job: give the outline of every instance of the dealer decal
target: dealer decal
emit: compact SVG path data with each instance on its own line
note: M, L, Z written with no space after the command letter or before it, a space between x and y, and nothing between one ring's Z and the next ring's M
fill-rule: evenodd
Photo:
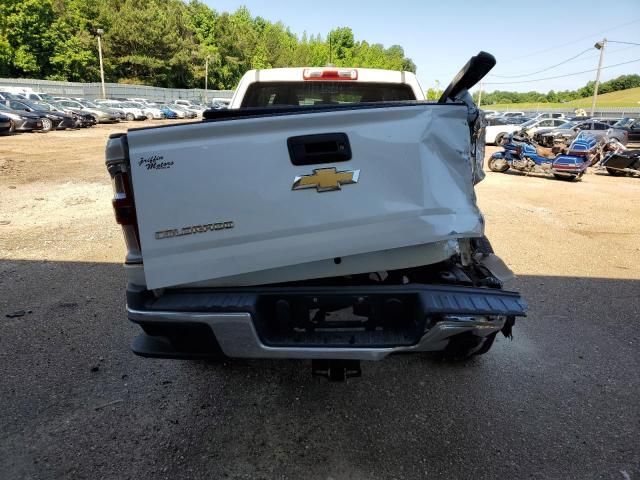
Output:
M149 157L140 157L138 164L140 166L144 166L148 170L155 170L168 169L175 163L172 161L165 161L163 156L159 155L153 155Z
M219 222L207 224L184 227L179 229L173 229L155 232L155 239L163 239L208 232L217 231L234 228L234 221L226 221L224 222Z

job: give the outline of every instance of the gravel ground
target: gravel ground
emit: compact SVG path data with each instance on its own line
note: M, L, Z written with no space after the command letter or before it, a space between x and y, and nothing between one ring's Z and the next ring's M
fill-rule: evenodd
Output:
M591 172L576 184L541 177L490 173L477 190L493 246L519 276L509 287L520 290L530 304L530 316L517 323L513 342L500 337L489 354L462 364L439 363L429 357L401 356L363 365L363 378L336 385L311 376L307 361L236 361L225 364L139 359L127 347L137 330L125 320L124 307L123 241L110 209L111 188L102 160L107 134L125 129L127 125L101 126L89 130L0 136L0 479L187 479L387 479L442 478L640 479L640 214L640 179L611 177Z

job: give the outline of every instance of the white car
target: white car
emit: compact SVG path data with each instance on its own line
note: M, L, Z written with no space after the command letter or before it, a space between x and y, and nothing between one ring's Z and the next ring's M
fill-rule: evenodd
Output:
M126 121L140 120L145 120L147 116L142 109L133 104L127 102L123 102L111 100L97 100L95 103L111 108L113 108L124 111L125 116Z
M553 119L564 119L565 117L564 113L548 112L542 112L544 113L540 113L533 115L529 115L529 116L532 120Z
M142 110L145 115L146 115L147 119L163 119L166 117L159 108L150 104L136 102L134 101L129 101L128 103L133 105Z
M538 130L548 128L556 128L566 123L566 119L556 118L550 118L544 119L533 119L520 125L520 130L524 130L528 136L532 137Z
M184 100L181 99L177 100L173 100L172 104L177 106L182 109L193 112L198 116L201 116L203 111L206 110L206 106L196 104L189 100Z
M485 144L494 144L499 145L504 137L508 135L521 129L523 123L509 123L508 119L504 119L502 124L490 125L485 127ZM502 116L497 118L502 119Z
M525 116L525 113L520 111L514 111L512 112L504 112L502 116L506 118L513 117L521 117Z

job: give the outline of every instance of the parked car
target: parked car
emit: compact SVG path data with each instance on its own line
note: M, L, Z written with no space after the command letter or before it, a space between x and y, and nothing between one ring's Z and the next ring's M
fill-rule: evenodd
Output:
M66 114L73 118L75 128L85 128L93 126L97 124L97 122L93 116L89 113L78 110L66 109L60 105L55 104L55 102L50 103L42 101L43 102L34 102L50 112Z
M0 90L0 100L4 101L12 99L20 99L20 97L15 93L9 92L4 90Z
M640 118L629 118L627 117L620 120L613 125L612 128L617 131L623 131L627 133L629 142L640 142Z
M170 108L166 105L158 105L158 106L165 117L167 119L176 119L180 118L177 112Z
M129 101L139 103L146 104L150 102L149 100L144 98L139 97L137 98L127 98L126 101Z
M525 113L523 112L518 111L515 111L511 112L507 112L503 113L503 116L506 117L512 117L525 116Z
M229 98L215 97L211 99L211 108L213 108L217 110L224 108L229 108L229 104L231 103L231 99Z
M61 112L54 112L38 104L24 100L8 100L4 103L10 108L17 111L24 111L32 113L39 116L41 118L42 122L43 131L56 130L62 130L75 127L75 120L71 116Z
M229 108L230 100L231 99L215 98L211 101L211 108L216 110L225 109Z
M628 141L628 134L624 130L618 129L614 129L605 123L594 120L589 120L584 122L578 122L571 125L564 124L559 126L559 128L551 130L534 137L534 140L542 146L552 147L557 143L568 145L580 132L587 131L593 135L598 141L606 137L610 139L614 138L626 145Z
M206 106L196 100L174 100L173 104L178 106L185 110L194 112L197 116L201 116L202 114L207 108Z
M147 119L164 119L165 115L162 112L157 106L153 106L149 104L133 101L126 102L142 110Z
M542 129L551 128L557 128L566 123L564 119L556 118L544 118L542 119L533 119L526 122L521 125L521 129L525 132L527 136L532 137L538 131Z
M55 102L57 105L74 110L80 111L91 114L98 123L114 123L119 121L119 116L112 112L110 112L97 106L86 106L78 101L67 99L62 99Z
M200 107L195 101L180 99L176 100L175 99L172 103L190 110L198 110L201 108Z
M173 109L174 110L176 110L180 118L192 119L197 117L198 113L181 105L174 104L169 107ZM180 116L181 112L184 116Z
M0 102L0 113L5 116L10 118L12 121L9 131L11 132L16 131L42 131L43 127L41 117L37 115L24 111L16 111L9 108L4 103Z
M165 112L166 118L185 118L185 112L179 109L176 105L170 104L166 104L163 102L157 102L158 105L162 110L164 114ZM170 116L166 114L168 110L172 112L174 116Z
M130 103L126 102L121 102L113 100L99 100L95 102L98 106L115 109L124 112L124 116L125 120L129 121L140 120L145 120L147 117L143 110L136 106Z
M622 119L620 118L613 118L600 117L596 118L592 119L595 120L599 122L604 123L610 126L611 127L617 123Z
M544 119L564 119L565 117L566 116L562 113L550 112L541 112L543 113L538 113L530 116L531 119L539 120Z
M72 116L76 123L76 128L85 128L93 126L97 124L96 120L92 114L76 109L72 109L61 105L54 101L49 102L36 102L44 107L49 109L52 111L65 113Z
M119 121L124 121L126 118L126 114L122 109L106 105L98 105L95 103L85 99L75 99L83 105L90 108L99 108L104 110L116 116Z
M487 125L518 125L526 122L532 119L528 117L511 117L507 118L503 117L492 117L487 119L486 118Z
M25 93L21 95L26 99L32 101L44 101L44 102L53 100L53 97L49 94L41 92L25 92Z
M4 134L10 132L12 129L12 119L9 117L0 113L0 134Z
M502 139L508 135L521 129L522 122L520 121L522 117L493 117L487 121L492 123L485 127L485 142L488 144L493 144L500 145Z
M533 140L540 145L549 147L553 146L553 137L545 137L546 134L560 130L569 130L576 126L580 122L571 120L564 123L557 127L539 129L533 136Z

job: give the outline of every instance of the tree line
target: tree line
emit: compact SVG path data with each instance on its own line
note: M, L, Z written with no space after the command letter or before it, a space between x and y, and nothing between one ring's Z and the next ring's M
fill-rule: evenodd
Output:
M205 62L209 67L209 89L233 89L246 71L253 68L266 68L327 65L330 57L333 65L417 71L414 62L405 56L403 47L396 45L386 48L382 45L355 39L350 27L335 28L325 36L304 34L298 37L284 24L253 16L245 7L232 13L215 11L199 0L184 1L180 0L1 0L0 5L0 77L22 77L85 82L99 81L100 76L96 34L101 28L106 81L183 88L204 88Z
M551 90L546 94L534 91L527 92L495 91L489 93L483 92L481 101L483 105L511 103L562 103L582 98L593 96L595 84L595 81L589 81L585 86L576 90L555 91ZM600 83L598 90L598 94L603 94L636 87L640 87L640 75L634 74L630 75L622 75L614 79ZM477 91L473 96L477 102Z

